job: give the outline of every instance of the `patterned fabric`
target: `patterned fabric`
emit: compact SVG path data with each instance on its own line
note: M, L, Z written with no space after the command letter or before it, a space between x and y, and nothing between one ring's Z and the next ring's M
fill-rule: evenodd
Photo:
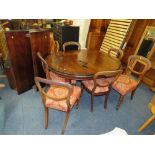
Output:
M130 76L126 75L122 75L124 74L120 75L116 81L114 82L112 86L113 88L114 89L122 95L128 94L127 93L132 91L137 87L138 83L137 81L133 80Z
M50 76L51 80L53 80L59 82L65 82L65 78L63 78L52 72L50 72Z
M46 107L47 107L55 109L62 111L67 111L67 105L66 100L58 101L53 100L48 98L49 97L46 97L46 101L45 103ZM67 96L68 93L68 89L64 88L66 87L52 87L48 90L47 94L51 95L53 97L57 98L61 98ZM81 88L77 86L73 86L73 92L71 96L70 97L70 105L71 107L69 108L72 108L75 103L80 97L81 92Z
M50 72L50 76L51 80L53 80L59 82L65 82L68 81L64 78L63 78L56 74L52 72ZM71 84L76 84L76 80L71 80Z
M115 78L105 78L107 79L102 78L101 79L97 79L97 83L103 86L107 85L107 84L112 82L114 79ZM87 81L82 81L82 82L86 88L88 88L91 92L94 87L94 81L92 80L85 80ZM105 92L109 91L109 90L108 86L104 87L101 87L97 86L95 90L95 93Z

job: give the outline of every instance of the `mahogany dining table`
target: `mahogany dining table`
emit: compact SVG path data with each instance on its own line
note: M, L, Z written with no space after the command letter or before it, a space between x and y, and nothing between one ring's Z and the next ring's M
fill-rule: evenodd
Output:
M67 51L63 52L61 51L52 53L46 57L46 61L50 70L55 73L62 77L66 78L70 80L74 79L77 80L83 80L92 79L95 73L102 71L114 71L121 68L121 61L118 59L114 57L108 56L109 55L105 53L98 50L94 50L84 49L85 50L74 51Z

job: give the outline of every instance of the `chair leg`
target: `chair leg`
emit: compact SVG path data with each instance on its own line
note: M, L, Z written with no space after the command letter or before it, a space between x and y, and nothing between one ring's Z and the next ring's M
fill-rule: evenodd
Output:
M77 101L76 108L77 110L79 108L80 102L80 97Z
M64 134L68 120L69 119L70 111L69 111L67 112L66 113L65 120L64 121L64 125L62 129L61 134Z
M118 101L118 105L116 106L116 110L119 110L120 106L122 103L124 96L122 95L121 94Z
M140 132L142 132L154 119L155 121L155 115L153 115L142 125L141 125L140 129L139 127L137 131Z
M83 91L84 87L81 81L81 97L83 95Z
M94 102L94 96L95 95L91 94L91 112L93 112Z
M49 108L45 107L45 129L49 128L48 127L48 109Z
M107 103L109 94L108 92L105 96L104 107L104 109L107 109Z
M131 100L132 100L135 93L136 89L132 91L131 94Z

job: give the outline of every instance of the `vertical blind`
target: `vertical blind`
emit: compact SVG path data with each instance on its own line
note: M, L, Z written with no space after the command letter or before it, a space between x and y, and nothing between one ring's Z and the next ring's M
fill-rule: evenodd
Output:
M124 41L127 35L132 22L132 19L113 19L115 20L111 20L107 29L107 31L103 40L100 50L106 53L108 53L108 51L111 47L116 48L122 48L122 47L124 43Z

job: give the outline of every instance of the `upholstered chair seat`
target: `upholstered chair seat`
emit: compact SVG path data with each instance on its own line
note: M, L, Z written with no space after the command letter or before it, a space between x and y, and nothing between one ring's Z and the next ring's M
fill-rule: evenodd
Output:
M91 94L91 112L93 112L94 98L94 96L98 96L105 95L104 107L106 110L107 106L107 103L108 97L111 87L112 83L116 80L117 76L122 73L122 70L118 70L116 71L105 71L99 72L94 75L93 80L90 80L82 81L81 85L82 91L83 93L83 89L87 90L87 92Z
M112 86L113 88L114 89L122 95L124 95L130 92L135 89L138 85L138 82L130 77L129 75L122 75L124 74L120 75L116 81L114 82Z
M62 82L58 82L53 80L45 79L39 77L35 77L35 81L36 85L38 88L41 96L45 111L45 128L49 127L48 126L48 117L49 109L53 109L61 111L66 113L66 114L63 127L61 133L64 134L67 123L69 118L70 112L72 108L75 104L76 103L77 108L79 107L81 92L81 88L77 86L74 86L68 83ZM45 85L42 85L43 84Z
M97 86L94 92L95 93L105 92L109 91L109 87L108 86L104 87L105 84L106 86L109 82L103 78L101 79L97 79L96 82L103 87ZM83 85L90 91L92 91L94 87L94 81L92 80L85 80L87 81L82 81Z
M62 100L58 101L50 99L51 98L46 97L46 99L45 103L46 107L51 108L58 110L67 112L67 105L66 100ZM66 87L60 87L57 86L49 88L49 91L48 89L47 94L54 98L55 98L59 99L67 96L68 94L68 89L64 88ZM80 98L81 90L81 88L77 86L73 86L73 92L70 97L70 108L72 108L76 101L76 100Z
M118 103L116 107L117 111L120 107L120 106L122 103L125 95L131 92L131 99L133 99L134 94L139 85L140 85L144 75L150 69L151 65L151 64L150 60L142 56L138 55L131 55L128 59L128 63L126 68L123 74L119 75L119 76L116 81L112 84L112 88L121 95L119 95Z
M50 71L49 73L50 75L50 79L58 82L65 82L65 78L63 78L59 76L53 72Z

